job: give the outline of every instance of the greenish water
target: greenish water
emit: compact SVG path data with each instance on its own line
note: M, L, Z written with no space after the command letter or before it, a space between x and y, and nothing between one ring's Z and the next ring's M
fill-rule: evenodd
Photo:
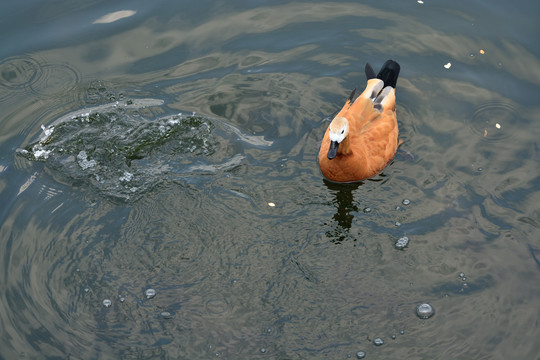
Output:
M355 358L363 350L367 359L538 359L540 254L539 88L540 82L538 3L530 1L517 6L506 2L289 2L281 1L119 2L28 2L23 5L0 5L0 30L4 37L0 55L0 323L0 359L135 359L284 359ZM377 69L389 57L398 61L402 69L397 88L397 111L402 145L394 161L378 176L358 184L338 185L323 180L315 158L329 118L341 107L353 87L364 87L363 65L368 61ZM415 306L427 302L435 308L435 316L425 320L415 315Z

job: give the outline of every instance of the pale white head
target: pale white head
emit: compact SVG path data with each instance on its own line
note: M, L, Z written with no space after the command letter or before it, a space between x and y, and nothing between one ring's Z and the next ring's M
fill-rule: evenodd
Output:
M348 136L349 132L349 124L347 119L343 117L337 117L332 120L329 126L329 137L331 141L329 151L327 155L329 159L333 159L337 154L337 150L340 143Z

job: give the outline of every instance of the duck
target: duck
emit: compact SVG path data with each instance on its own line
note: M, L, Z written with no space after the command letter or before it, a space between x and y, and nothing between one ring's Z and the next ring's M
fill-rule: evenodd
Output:
M368 62L365 67L367 82L365 90L354 100L356 89L353 90L343 107L331 121L322 140L318 156L318 161L321 172L329 180L340 183L361 181L372 177L380 173L394 157L400 142L397 137L399 133L395 107L395 89L401 66L395 60L387 60L377 75Z

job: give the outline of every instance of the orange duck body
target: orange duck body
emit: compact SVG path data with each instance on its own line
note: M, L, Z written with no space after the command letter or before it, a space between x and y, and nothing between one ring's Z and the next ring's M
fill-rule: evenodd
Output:
M367 86L360 96L353 101L355 90L351 95L339 113L334 117L327 130L322 141L318 157L319 165L324 176L330 180L337 182L351 182L363 180L379 174L393 158L398 148L398 127L395 109L395 88L400 68L397 62L388 60L383 66L377 77L369 64L366 65Z

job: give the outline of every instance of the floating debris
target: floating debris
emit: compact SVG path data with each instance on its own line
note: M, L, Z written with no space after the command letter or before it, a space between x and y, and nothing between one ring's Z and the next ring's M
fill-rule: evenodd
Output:
M443 66L447 69L448 69L453 65L449 62Z
M481 50L480 48L479 53L483 55L485 54L485 51L482 49Z
M434 314L434 310L432 306L431 305L427 303L423 303L423 304L417 306L416 309L416 313L419 318L423 319L427 319L433 316Z
M271 202L268 202L268 206L273 207L277 206L274 204L276 203Z

